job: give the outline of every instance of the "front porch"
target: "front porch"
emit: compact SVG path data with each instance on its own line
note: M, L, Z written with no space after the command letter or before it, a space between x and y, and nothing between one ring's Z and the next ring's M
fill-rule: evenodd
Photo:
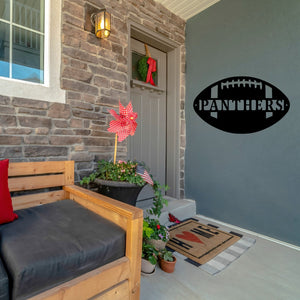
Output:
M108 110L117 109L120 101L125 105L132 100L131 93L134 84L131 39L147 44L167 55L167 83L166 90L161 90L143 82L139 84L138 96L148 86L152 101L155 94L167 93L164 120L167 134L159 128L154 134L144 135L147 145L155 143L149 139L162 133L166 150L157 150L155 158L165 157L166 161L157 165L165 167L163 183L169 184L169 206L163 210L160 220L161 224L167 224L168 211L180 219L196 216L206 223L214 224L225 230L231 230L256 239L256 244L220 273L212 276L179 258L174 273L166 274L157 266L155 275L141 277L141 300L197 299L204 300L296 300L300 299L299 180L300 158L299 121L300 29L299 22L300 6L297 0L288 1L228 0L171 1L167 0L45 0L49 9L45 11L45 49L40 48L37 60L40 64L45 53L45 65L39 66L38 70L45 72L45 80L38 83L31 81L27 71L22 81L13 75L13 30L15 23L12 13L5 14L0 3L0 24L7 36L2 43L0 35L0 63L7 65L7 74L0 68L0 160L8 158L12 162L75 160L75 183L95 170L98 159L111 160L114 150L115 136L107 131L111 118ZM234 76L252 76L273 84L285 93L289 99L291 108L288 114L274 126L253 134L231 134L217 129L200 119L194 111L193 102L202 90L223 78L230 78ZM92 31L85 29L87 4L99 8L105 7L112 17L111 37L99 40ZM202 9L183 18L171 9L179 7L179 2L191 12L201 1ZM122 160L128 157L130 146L128 141L118 146L118 159ZM16 0L3 1L8 12ZM145 210L150 203L140 201L137 206ZM24 53L33 45L23 43ZM154 120L150 121L146 127L152 129ZM36 31L18 24L29 32Z
M246 230L239 230L235 227L227 226L220 222L203 217L198 215L202 223L210 223L218 226L223 230L231 230L256 239L256 243L240 257L235 261L230 264L227 268L214 276L207 273L179 258L176 265L174 273L170 274L164 272L157 266L156 273L150 276L142 276L141 281L141 300L166 300L170 299L211 300L279 300L287 299L292 300L298 300L300 296L300 288L299 284L300 276L300 249L291 245L285 245L279 242L260 235L251 234Z
M256 240L255 244L218 274L213 276L209 274L197 267L185 261L181 254L177 255L177 261L174 273L170 274L164 272L157 266L154 274L149 276L142 275L141 280L141 300L173 299L208 300L217 300L221 299L226 300L279 300L281 299L298 300L300 296L300 288L299 284L300 276L300 248L296 246L241 228L212 219L196 213L196 206L195 201L188 199L184 199L180 200L168 197L169 205L163 209L160 221L163 224L171 224L168 220L168 212L170 212L181 220L191 217L196 217L203 224L212 224L225 231L233 231ZM141 202L137 204L144 209L144 215L146 212L147 206L142 207Z

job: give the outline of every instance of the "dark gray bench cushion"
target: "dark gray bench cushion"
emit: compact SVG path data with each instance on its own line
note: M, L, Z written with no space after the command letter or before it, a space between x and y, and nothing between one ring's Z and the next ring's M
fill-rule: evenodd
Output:
M0 257L0 300L9 300L9 280L3 264Z
M109 221L88 210L71 200L64 200L53 203L17 211L19 218L11 223L0 225L0 251L2 258L6 263L7 271L12 279L12 293L13 299L25 299L62 283L115 260L125 255L125 245L126 235L123 229Z

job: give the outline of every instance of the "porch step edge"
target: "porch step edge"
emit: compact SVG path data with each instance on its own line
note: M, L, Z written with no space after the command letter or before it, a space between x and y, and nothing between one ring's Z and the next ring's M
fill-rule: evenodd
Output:
M169 222L168 214L170 213L180 220L182 220L190 217L194 217L196 214L196 204L195 200L187 199L177 199L170 197L167 196L165 197L168 201L168 206L164 207L162 211L161 215L159 219L160 223L167 226L171 224L173 224ZM148 216L147 209L148 209L153 205L150 205L146 207L141 207L144 211L144 216Z

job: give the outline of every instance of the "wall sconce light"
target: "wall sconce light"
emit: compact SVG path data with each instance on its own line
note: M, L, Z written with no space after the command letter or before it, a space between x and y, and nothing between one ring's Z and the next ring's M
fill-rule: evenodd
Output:
M111 14L106 11L106 9L103 9L96 13L91 14L91 21L93 25L95 28L95 35L99 38L106 38L110 35L111 27Z

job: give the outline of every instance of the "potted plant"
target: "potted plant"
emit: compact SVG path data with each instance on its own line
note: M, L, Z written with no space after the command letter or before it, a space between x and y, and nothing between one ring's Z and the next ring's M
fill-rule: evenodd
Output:
M166 244L169 239L169 232L167 227L163 225L160 224L158 219L154 218L146 217L144 219L144 227L146 228L147 234L146 239L144 236L145 242L154 246L159 250L161 250L165 248Z
M143 237L145 238L147 243L154 245L157 249L161 250L161 249L165 248L166 244L169 239L169 231L167 227L159 223L159 218L161 214L161 211L164 205L168 205L168 201L164 198L163 199L162 190L167 190L169 186L164 186L160 185L156 180L153 185L154 195L153 202L153 206L147 210L148 216L144 218L144 227L148 227L147 235Z
M147 244L144 242L143 241L142 248L142 260L141 269L142 273L147 274L152 274L155 272L155 268L157 263L158 251L153 245Z
M165 272L169 273L173 273L175 268L176 260L176 258L171 251L169 251L165 248L159 252L159 254L158 259L160 268Z
M83 178L80 183L82 185L89 185L92 181L97 187L97 192L110 197L135 206L138 195L141 190L147 183L137 172L138 163L134 161L120 161L116 163L110 161L100 160L98 164L97 170L93 173Z
M135 206L138 195L143 186L148 183L153 186L154 192L155 194L159 194L159 184L153 182L152 175L149 174L145 165L134 161L120 161L116 162L117 146L118 142L122 142L124 140L130 135L134 135L137 125L136 121L137 113L133 112L131 101L125 109L120 102L119 105L119 115L112 109L109 111L111 115L115 117L115 120L110 121L110 125L107 131L115 133L115 145L113 161L107 161L103 160L99 161L97 170L88 176L84 177L79 183L89 188L90 184L92 183L97 186L97 192L121 201Z

